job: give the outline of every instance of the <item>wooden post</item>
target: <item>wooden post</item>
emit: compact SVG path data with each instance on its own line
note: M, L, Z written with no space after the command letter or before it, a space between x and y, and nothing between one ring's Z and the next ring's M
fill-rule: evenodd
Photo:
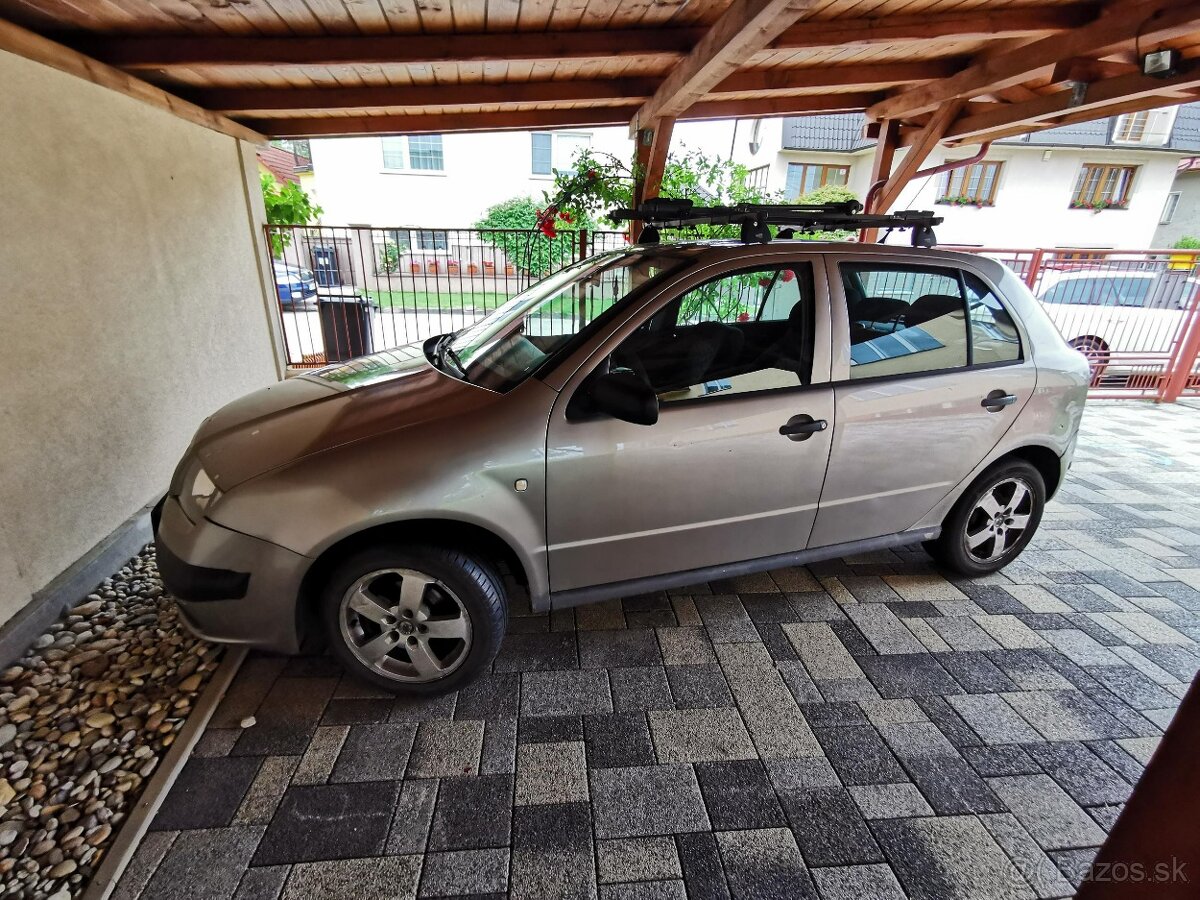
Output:
M664 172L675 118L665 117L656 121L653 128L643 128L638 131L636 152L637 174L634 191L634 203L635 207L645 201L658 196ZM630 231L631 241L636 242L642 229L641 222L632 222Z
M875 199L890 175L896 150L899 142L900 124L897 120L889 119L878 123L878 134L870 177L868 194L864 199L864 213L872 213L877 204ZM861 229L859 243L875 243L878 239L878 229Z

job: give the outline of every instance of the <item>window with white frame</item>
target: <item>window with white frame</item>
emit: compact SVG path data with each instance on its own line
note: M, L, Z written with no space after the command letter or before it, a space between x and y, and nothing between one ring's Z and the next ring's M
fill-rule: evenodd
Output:
M1180 200L1181 192L1170 192L1167 196L1160 219L1160 224L1169 224L1172 222Z
M1114 124L1112 141L1117 144L1151 146L1164 146L1169 140L1177 112L1175 107L1161 109L1147 110L1117 116Z
M531 173L535 175L552 175L555 170L568 175L573 174L573 165L580 151L590 147L591 135L586 133L534 132L531 136Z
M798 163L788 163L784 193L786 198L793 200L826 185L847 185L850 170L848 166Z
M382 138L383 169L387 170L425 172L439 172L444 170L444 161L441 134L436 134L387 137Z

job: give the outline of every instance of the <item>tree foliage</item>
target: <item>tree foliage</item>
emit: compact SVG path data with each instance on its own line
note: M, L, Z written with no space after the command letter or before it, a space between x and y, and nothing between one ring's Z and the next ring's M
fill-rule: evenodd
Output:
M797 198L796 202L800 204L821 204L836 203L857 200L856 194L847 187L843 185L827 184ZM802 239L809 240L844 241L856 232L841 229L829 231L821 231L800 235Z
M595 225L587 215L578 220L575 215L563 210L564 218L558 218L557 210L553 217L558 224L572 226L568 231L541 227L546 212L531 197L514 197L490 207L481 219L474 224L477 229L489 229L481 235L482 239L501 249L510 264L531 276L542 277L574 261L578 245L578 228L591 228Z
M279 183L271 173L264 172L259 176L266 210L267 222L271 225L308 225L317 219L324 210L315 204L299 184L293 182ZM271 237L273 254L277 257L281 256L283 249L291 243L291 234L283 230L272 230Z

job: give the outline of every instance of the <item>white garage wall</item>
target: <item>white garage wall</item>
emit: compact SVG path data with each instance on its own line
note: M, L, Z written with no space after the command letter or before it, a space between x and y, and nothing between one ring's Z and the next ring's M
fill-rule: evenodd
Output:
M253 231L263 214L255 170L252 148L122 95L0 51L0 336L0 622L8 621L38 591L165 489L174 465L203 418L229 400L279 377Z

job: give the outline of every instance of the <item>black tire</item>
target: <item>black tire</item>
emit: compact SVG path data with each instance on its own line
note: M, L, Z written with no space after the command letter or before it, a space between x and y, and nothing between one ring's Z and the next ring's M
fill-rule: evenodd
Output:
M1092 385L1097 386L1106 371L1110 357L1108 345L1101 339L1093 337L1078 337L1069 342L1070 346L1077 350L1085 356L1089 364Z
M944 520L941 537L924 543L927 552L942 566L965 576L981 576L998 571L1011 562L1022 552L1037 531L1046 502L1046 491L1044 479L1035 467L1026 461L1014 459L997 463L981 474L964 493ZM1024 499L1012 510L1003 501L1010 482L1023 487L1028 491L1028 504ZM991 498L999 508L992 518L980 506L993 491L998 491L1001 501ZM989 535L973 552L968 546L968 535L976 537ZM1020 519L1027 515L1023 528L1014 528L1011 523ZM1016 498L1016 489L1010 496Z
M321 597L321 618L331 651L348 672L394 693L430 696L455 691L488 669L499 649L506 629L507 601L500 577L488 562L469 554L439 546L419 545L402 547L378 545L358 551L341 562L331 574ZM421 649L439 648L422 658L435 658L444 651L448 658L447 673L427 680L406 680L410 678L423 678L405 644L421 640ZM389 625L355 612L349 605L351 593L367 578L376 579L364 585L373 597L385 599L379 610L392 613ZM389 607L407 577L391 570L411 571L420 590L426 619L405 614L401 605ZM464 619L468 624L466 636L445 638L416 634L428 630L418 622L447 622ZM374 637L394 643L373 667L359 656ZM453 611L453 617L435 614L433 609Z

